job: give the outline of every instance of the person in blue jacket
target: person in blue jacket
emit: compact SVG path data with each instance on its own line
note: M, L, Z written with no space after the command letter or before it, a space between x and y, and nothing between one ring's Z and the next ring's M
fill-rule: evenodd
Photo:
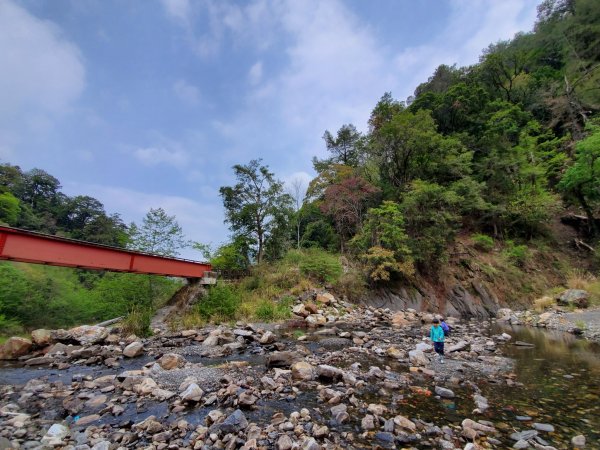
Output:
M439 355L440 361L442 363L444 363L444 346L445 336L444 331L440 325L439 319L433 319L433 325L430 332L430 338L433 343L435 352Z

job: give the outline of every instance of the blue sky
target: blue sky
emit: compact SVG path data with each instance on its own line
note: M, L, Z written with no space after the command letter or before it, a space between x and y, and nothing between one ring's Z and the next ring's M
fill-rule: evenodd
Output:
M23 169L42 168L60 179L67 195L87 194L98 198L110 213L119 212L125 221L139 221L151 207L162 207L177 218L189 239L217 244L228 238L218 188L234 182L230 166L260 157L285 182L299 177L306 185L312 176L311 157L326 155L321 136L326 129L334 132L343 124L352 123L364 131L370 111L383 93L390 90L395 98L404 99L441 64L469 65L477 61L482 49L517 32L532 30L538 0L250 0L246 2L222 0L0 0L0 161L20 165ZM183 256L198 258L199 254L189 250Z

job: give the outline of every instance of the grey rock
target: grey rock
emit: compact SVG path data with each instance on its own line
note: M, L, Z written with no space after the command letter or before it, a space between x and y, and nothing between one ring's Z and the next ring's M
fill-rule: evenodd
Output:
M555 429L553 425L549 424L541 423L533 423L533 426L535 430L547 432L554 432Z
M516 432L511 434L509 437L515 441L524 440L528 440L533 438L537 436L538 432L535 430L524 430L526 431Z
M247 428L248 422L244 414L241 410L238 409L230 415L219 425L219 429L225 433L236 433Z
M454 392L452 390L438 386L436 386L435 389L435 393L441 397L446 398L454 398L455 396Z
M586 309L589 305L589 299L590 295L587 291L579 289L569 289L564 291L556 298L558 305L573 306Z

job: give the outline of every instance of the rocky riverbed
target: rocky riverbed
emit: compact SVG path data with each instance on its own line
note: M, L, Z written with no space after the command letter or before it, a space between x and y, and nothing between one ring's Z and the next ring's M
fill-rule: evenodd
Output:
M23 356L0 367L0 448L56 448L110 450L122 448L175 449L253 449L416 448L467 449L490 448L599 448L598 367L592 364L582 372L551 365L552 382L542 384L573 403L569 411L559 398L538 398L531 393L539 390L526 368L539 367L535 352L543 347L532 336L519 343L519 329L500 329L481 322L452 320L453 332L446 344L447 358L443 364L434 356L427 337L432 315L418 312L356 307L321 294L294 306L294 319L280 325L247 323L159 334L147 339L120 335L117 328L80 327L73 330L34 333L34 344L11 343ZM579 389L587 402L572 390L573 380L580 383Z

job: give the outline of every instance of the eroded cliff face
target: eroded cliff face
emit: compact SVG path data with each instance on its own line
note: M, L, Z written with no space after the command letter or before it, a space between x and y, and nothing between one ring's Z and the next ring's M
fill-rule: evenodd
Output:
M573 239L567 227L561 227L555 234L560 238L544 246L530 243L527 248L527 259L517 264L509 259L501 246L490 251L484 252L477 250L468 239L458 240L448 261L440 268L427 275L420 275L411 281L399 280L369 290L359 301L373 306L397 310L409 308L452 316L485 318L493 316L499 308L508 307L515 309L525 309L533 304L534 300L544 295L551 289L564 285L570 273L574 270L589 270L590 259L569 244Z
M494 289L481 280L473 280L469 282L454 280L456 282L435 286L429 283L423 283L419 286L405 286L399 285L371 290L364 299L364 303L381 308L389 308L393 310L412 308L418 311L427 311L455 317L467 317L486 318L494 316L499 308L506 307L507 303L500 300Z

